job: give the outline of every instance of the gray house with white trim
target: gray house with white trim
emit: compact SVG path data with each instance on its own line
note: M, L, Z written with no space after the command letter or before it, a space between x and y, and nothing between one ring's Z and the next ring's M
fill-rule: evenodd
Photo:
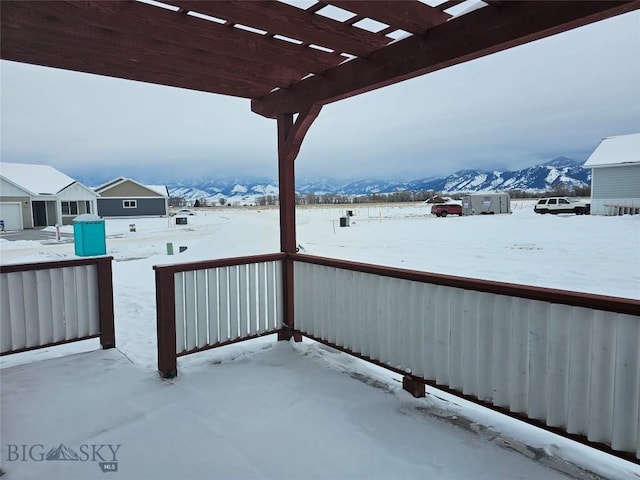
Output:
M94 189L100 196L97 205L99 215L105 217L132 217L155 216L167 216L169 211L169 195L166 186L150 185L144 185L134 180L123 177L119 177Z
M640 214L640 133L635 134L607 137L603 139L585 163L583 167L592 169L591 197L591 215L609 215Z
M86 213L95 213L97 207L96 202L98 195L94 191L54 168L48 165L0 162L0 219L4 225L4 230L18 230L50 226L58 224L67 225L78 215Z

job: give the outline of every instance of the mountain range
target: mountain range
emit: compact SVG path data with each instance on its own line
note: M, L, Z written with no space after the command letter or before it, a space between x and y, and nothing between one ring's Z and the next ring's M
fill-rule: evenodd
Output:
M402 180L367 178L340 180L325 178L305 179L299 178L296 182L296 191L301 194L333 194L354 196L378 193L382 194L403 191L419 192L431 190L446 193L475 192L500 192L510 190L521 190L533 192L543 192L551 189L559 184L572 188L589 186L591 181L591 171L582 167L584 162L570 159L566 157L558 157L548 162L517 171L489 171L477 169L460 170L445 177L430 177L413 180ZM234 202L251 202L263 195L278 195L278 185L276 181L263 178L227 178L223 179L200 181L170 181L166 183L171 197L183 197L188 200L203 199L217 203L221 198Z

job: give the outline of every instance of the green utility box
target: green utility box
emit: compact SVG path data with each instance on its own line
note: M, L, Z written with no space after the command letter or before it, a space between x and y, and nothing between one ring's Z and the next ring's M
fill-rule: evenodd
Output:
M94 214L84 214L73 218L75 250L75 254L79 256L94 256L106 254L106 245L105 222L102 218Z

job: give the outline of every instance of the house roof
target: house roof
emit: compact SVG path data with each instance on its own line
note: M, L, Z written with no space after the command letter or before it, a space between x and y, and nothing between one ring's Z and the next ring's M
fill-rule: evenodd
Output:
M640 164L640 133L626 135L607 137L602 140L584 164L587 168L604 166L628 164Z
M10 163L2 162L0 165L0 176L35 196L40 195L55 195L76 182L75 180L51 166L47 165Z
M169 196L167 187L164 185L146 185L129 178L120 176L114 179L99 186L93 189L98 193L102 193L108 190L124 183L129 182L133 183L154 193L165 197Z
M166 185L143 185L147 188L153 190L159 194L163 196L168 197L169 195Z
M640 1L551 1L408 0L354 1L331 0L296 2L162 0L121 1L99 2L3 0L0 4L0 55L2 59L251 99L252 111L272 119L282 114L303 113L333 102L640 8Z

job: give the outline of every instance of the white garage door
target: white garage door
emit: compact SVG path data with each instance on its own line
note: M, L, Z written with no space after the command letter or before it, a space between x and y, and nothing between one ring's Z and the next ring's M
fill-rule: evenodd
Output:
M0 203L0 220L4 220L4 228L6 231L15 230L22 230L23 228L21 210L21 203Z

